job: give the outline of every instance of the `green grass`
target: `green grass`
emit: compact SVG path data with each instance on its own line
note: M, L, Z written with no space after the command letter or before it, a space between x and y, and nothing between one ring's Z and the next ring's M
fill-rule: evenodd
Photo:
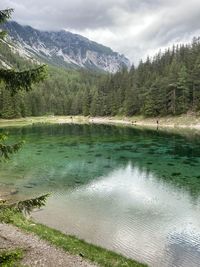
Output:
M82 255L86 259L99 265L99 266L110 267L124 267L122 266L131 267L143 267L148 265L139 263L131 259L128 259L123 256L111 251L102 248L88 243L73 236L66 235L54 229L52 229L44 225L36 223L30 220L26 220L23 216L12 209L0 209L0 222L11 223L19 228L24 230L28 232L34 233L42 239L47 241L53 245L57 247L61 248L70 253L76 255Z
M3 267L7 267L20 266L20 261L23 257L23 251L20 249L16 249L14 250L7 250L0 252L0 266Z

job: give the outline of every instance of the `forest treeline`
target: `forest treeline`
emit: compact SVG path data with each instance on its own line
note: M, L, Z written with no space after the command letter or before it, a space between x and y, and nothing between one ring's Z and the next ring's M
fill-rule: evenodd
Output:
M91 72L84 70L74 70L58 69L49 65L49 76L44 82L35 86L31 92L19 92L12 97L9 91L5 89L3 84L1 84L0 113L1 118L10 118L30 116L38 116L50 114L59 115L79 115L104 116L125 115L129 116L141 114L147 116L156 116L177 115L189 112L196 112L200 111L200 38L194 38L192 44L175 46L157 54L152 58L148 57L144 62L140 62L136 69L133 65L130 70L124 69L114 75ZM8 57L11 64L19 69L27 65L27 61L21 59L15 54L6 52L7 54L3 53L4 46L0 46L0 52Z

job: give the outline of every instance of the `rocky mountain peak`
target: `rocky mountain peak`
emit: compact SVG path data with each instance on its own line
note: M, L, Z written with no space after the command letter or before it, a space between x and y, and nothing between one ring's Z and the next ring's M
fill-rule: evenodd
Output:
M39 60L48 63L58 66L63 66L77 68L84 67L82 68L93 69L114 73L124 67L129 68L130 66L130 62L125 56L113 51L107 47L92 41L80 35L63 30L59 31L41 31L28 26L23 26L13 21L12 21L5 24L5 28L15 45L22 54Z

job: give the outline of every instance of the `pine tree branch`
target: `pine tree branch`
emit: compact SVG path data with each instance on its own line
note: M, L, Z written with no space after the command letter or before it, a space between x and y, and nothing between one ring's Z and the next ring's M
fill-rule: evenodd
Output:
M6 160L10 158L10 155L16 153L21 147L23 143L24 142L20 142L12 145L6 145L2 143L0 143L0 157L6 159Z
M8 137L8 136L5 132L4 134L0 134L0 142L4 142Z
M37 83L44 80L46 78L47 74L47 72L46 65L43 65L36 68L29 70L24 71L20 71L0 69L0 81L3 80L6 86L6 89L8 89L11 91L12 95L16 93L17 91L22 90L29 91L31 90L31 86L33 83Z
M8 207L14 207L17 211L22 212L25 214L29 214L36 208L40 209L41 207L45 206L47 199L50 195L51 194L46 194L39 197L22 201L8 205Z
M23 213L25 215L29 215L35 208L39 209L44 206L46 205L47 198L51 195L49 194L45 194L41 196L36 198L26 200L7 204L7 201L5 200L1 200L0 203L0 211L6 209L14 209L15 211Z

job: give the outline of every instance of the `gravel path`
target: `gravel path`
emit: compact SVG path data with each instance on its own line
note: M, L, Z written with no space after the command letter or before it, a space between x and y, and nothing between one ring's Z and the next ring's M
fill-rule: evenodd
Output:
M72 255L66 252L51 245L45 241L40 239L36 235L32 234L26 233L15 227L11 225L5 224L0 224L0 250L5 249L9 249L20 248L25 249L25 255L21 263L26 266L36 267L55 267L59 266L64 267L93 267L97 266L87 261L81 257Z

